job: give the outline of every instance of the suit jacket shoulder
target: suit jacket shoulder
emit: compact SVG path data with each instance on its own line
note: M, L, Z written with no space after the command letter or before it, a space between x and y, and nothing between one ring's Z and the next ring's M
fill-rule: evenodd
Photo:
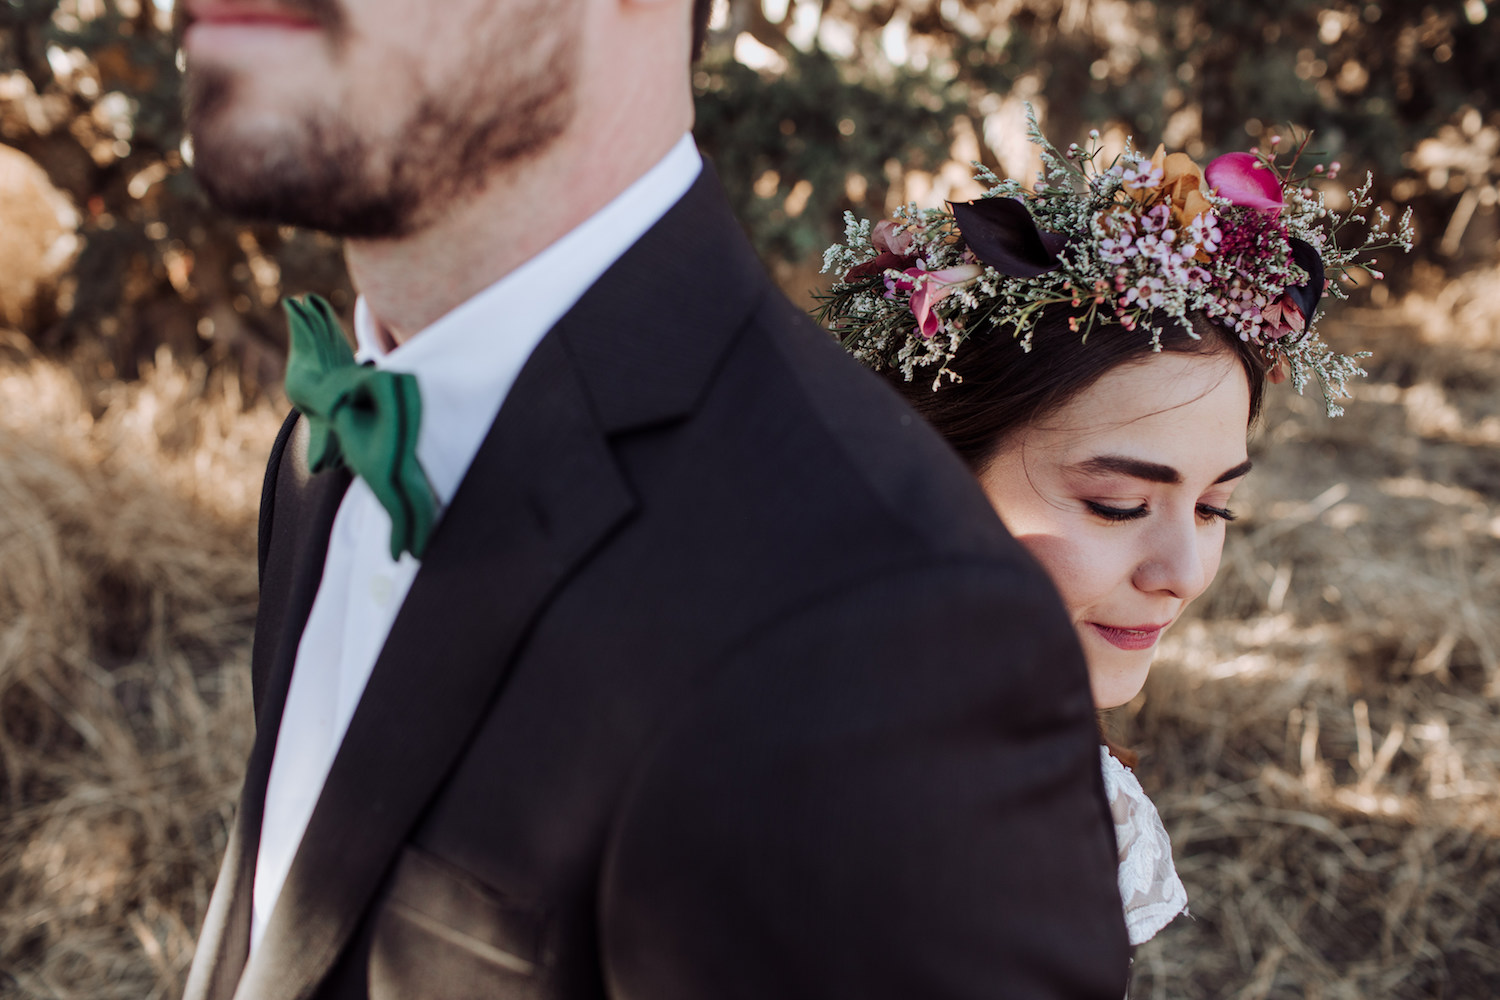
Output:
M1071 637L1049 627L1057 611L1044 592L1019 588L1015 577L979 560L910 566L832 594L741 647L684 703L636 773L613 828L601 892L609 966L617 995L675 1000L707 995L860 998L924 996L1113 997L1122 991L1127 952L1120 938L1113 844L1101 834L1096 741L1089 738L1093 704L1073 681Z

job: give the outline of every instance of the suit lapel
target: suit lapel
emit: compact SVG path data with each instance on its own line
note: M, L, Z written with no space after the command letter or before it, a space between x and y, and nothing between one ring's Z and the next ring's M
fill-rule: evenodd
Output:
M268 572L261 584L261 600L252 655L252 674L257 733L247 765L239 803L184 995L184 1000L226 1000L233 995L249 952L253 875L263 815L265 794L278 730L300 638L319 586L333 521L351 478L339 470L312 476L307 463L308 424L292 414L286 448L273 451L271 481L262 499L261 526L262 542L269 544Z
M312 994L358 925L393 860L495 699L531 622L554 591L632 510L635 502L614 461L608 437L630 429L660 424L691 414L750 312L773 288L730 212L711 169L705 172L677 205L620 259L540 343L518 378L436 533L376 665L330 772L263 939L233 995L240 1000L299 1000ZM255 831L290 666L311 601L287 615L263 719L272 734L252 796Z
M528 362L440 524L376 665L336 758L256 954L245 970L237 998L307 997L326 973L354 929L397 852L492 701L535 614L562 580L632 508L633 504L559 340L545 338Z

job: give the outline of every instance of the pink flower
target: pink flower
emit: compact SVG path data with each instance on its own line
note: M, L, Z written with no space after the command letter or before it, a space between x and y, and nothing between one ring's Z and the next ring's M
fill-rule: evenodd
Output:
M893 269L900 270L910 267L918 259L912 252L915 248L915 235L908 230L896 231L899 224L891 220L882 220L873 227L871 243L878 252L876 257L850 269L844 276L844 283L851 283L861 279L877 276Z
M901 224L891 220L882 220L873 227L871 242L877 250L889 252L902 256L911 255L915 244L915 234L909 229L901 228Z
M906 271L905 276L913 289L910 306L918 325L918 332L922 338L929 339L937 333L941 325L935 306L957 286L978 277L984 269L976 264L964 264L934 271L924 271L914 268Z
M1277 301L1262 309L1261 316L1266 329L1266 335L1269 339L1278 340L1289 333L1300 334L1305 330L1306 321L1299 306L1287 295L1283 295Z
M1265 165L1255 154L1240 152L1221 155L1210 163L1204 173L1205 179L1212 189L1235 205L1264 210L1275 219L1285 205L1280 181L1275 172Z
M887 290L885 298L894 299L898 293L909 293L917 289L920 278L928 273L920 268L911 267L906 269L899 275L886 274L884 281Z

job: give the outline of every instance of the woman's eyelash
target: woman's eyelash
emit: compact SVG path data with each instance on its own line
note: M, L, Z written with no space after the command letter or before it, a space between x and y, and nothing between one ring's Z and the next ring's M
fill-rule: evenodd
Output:
M1149 510L1145 503L1133 508L1120 508L1085 500L1085 505L1096 515L1110 521L1129 521L1145 516Z
M1147 515L1148 507L1144 504L1131 508L1120 508L1092 501L1083 501L1089 510L1096 515L1107 520L1117 522L1131 521ZM1238 516L1229 509L1206 504L1198 504L1197 509L1199 517L1207 522L1216 519L1232 523Z

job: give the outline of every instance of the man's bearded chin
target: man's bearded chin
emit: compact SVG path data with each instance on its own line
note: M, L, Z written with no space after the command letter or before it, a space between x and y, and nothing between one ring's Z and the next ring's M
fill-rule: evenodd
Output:
M208 196L222 210L247 219L306 227L349 239L401 239L431 224L508 167L542 152L566 127L573 113L573 66L565 58L552 60L549 68L516 87L516 80L475 82L472 95L450 92L440 101L430 95L416 103L400 126L384 137L361 134L335 109L312 109L283 117L275 131L236 129L233 76L216 69L190 69L186 81L188 127L193 138L194 171Z

